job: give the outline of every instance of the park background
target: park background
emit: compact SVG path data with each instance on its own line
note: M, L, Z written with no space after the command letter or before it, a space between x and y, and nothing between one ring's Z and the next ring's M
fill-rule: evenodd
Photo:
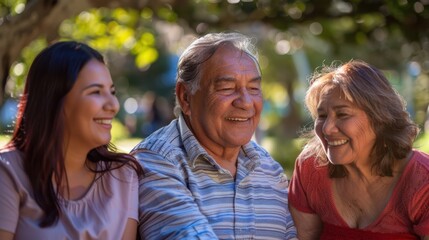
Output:
M112 140L121 151L127 151L153 131L173 120L174 90L176 65L181 52L197 37L210 32L240 32L253 38L258 48L263 79L264 109L259 127L254 138L262 145L290 172L303 144L300 134L304 130L312 127L312 121L303 104L303 100L309 77L320 66L360 59L376 66L386 74L394 87L407 100L407 110L422 130L414 146L418 149L429 153L429 0L412 1L408 0L244 0L71 0L0 0L0 147L7 142L13 129L17 101L23 90L26 75L34 56L50 43L60 40L75 40L84 42L102 52L106 58L116 87L121 109L114 123Z

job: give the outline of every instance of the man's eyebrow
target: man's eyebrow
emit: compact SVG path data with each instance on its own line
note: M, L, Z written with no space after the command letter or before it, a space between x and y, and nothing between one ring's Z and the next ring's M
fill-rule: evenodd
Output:
M262 81L262 77L261 76L257 76L257 77L251 79L250 82L258 82Z
M236 78L231 76L221 76L216 78L215 78L214 82L216 83L225 82L231 82L236 81ZM258 76L253 78L249 81L252 82L261 81L262 79L262 77L260 76Z
M215 84L216 83L223 82L231 82L236 80L237 79L231 76L220 76L214 79Z

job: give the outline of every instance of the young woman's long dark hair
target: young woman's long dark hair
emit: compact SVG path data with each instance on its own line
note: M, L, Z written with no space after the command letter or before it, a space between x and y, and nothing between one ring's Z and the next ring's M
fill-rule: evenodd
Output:
M61 210L58 200L58 191L54 189L60 189L61 180L66 176L64 160L64 116L63 112L64 98L72 88L77 79L79 73L86 63L93 59L105 64L102 55L90 47L82 43L71 41L54 43L41 52L35 59L30 68L27 78L23 95L19 104L15 129L10 144L24 153L24 168L34 191L34 198L45 214L39 225L45 227L53 225L58 221ZM88 153L88 159L93 162L103 161L107 163L102 170L91 169L95 172L105 172L129 163L137 172L141 177L142 169L133 156L116 152L113 145L109 144L92 150ZM56 183L55 188L52 182L54 176ZM113 161L121 164L112 165Z

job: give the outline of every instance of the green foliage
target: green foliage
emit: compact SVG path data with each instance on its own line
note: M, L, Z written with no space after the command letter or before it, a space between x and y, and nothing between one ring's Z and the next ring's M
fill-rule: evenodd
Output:
M142 68L154 62L158 59L158 53L157 49L154 48L156 42L155 39L154 35L150 33L145 33L140 36L140 37L134 46L131 50L132 53L136 55L136 57L135 62L137 67Z
M8 0L4 1L0 1L0 17L9 15L12 16L16 15L22 12L24 9L27 1L25 0Z
M278 138L270 138L272 139L267 138L262 144L264 146L269 150L273 158L281 164L287 174L290 175L294 168L295 161L297 157L301 151L303 146L303 140L299 138L294 139Z
M171 8L166 7L162 7L158 9L157 13L158 17L159 17L164 20L170 22L176 22L178 18L178 17L175 12L171 10Z
M416 78L413 82L414 86L414 92L413 96L415 103L415 117L414 115L415 121L420 124L418 125L423 125L429 113L429 75L425 74L422 74Z
M130 137L129 133L127 129L119 120L115 118L112 123L112 128L111 133L112 137L111 141L114 142L129 138Z
M6 91L13 97L19 96L23 91L26 76L32 62L37 54L43 49L47 46L46 39L37 39L30 44L22 50L22 54L20 59L11 66L9 78Z
M7 144L10 139L10 135L4 135L0 134L0 148Z
M174 54L166 51L154 25L160 21L175 23L183 29L184 36L193 31L199 34L215 31L240 31L255 37L259 43L264 95L266 102L262 124L268 139L273 139L273 153L280 162L289 169L300 148L296 145L294 136L287 135L285 130L296 131L304 124L302 101L306 85L306 77L319 66L335 60L347 61L353 58L367 61L383 70L394 72L394 84L401 86L407 76L407 64L411 61L420 63L421 73L413 82L409 105L414 105L415 115L412 116L420 126L425 119L429 102L429 68L427 64L428 48L428 28L425 24L429 16L429 9L423 1L374 1L364 0L342 1L323 0L313 1L305 0L237 1L232 5L231 1L210 0L172 1L171 5L165 4L151 4L141 9L108 8L90 9L62 23L58 32L62 39L71 39L85 42L107 55L112 64L111 69L120 98L125 99L130 96L137 98L143 95L145 91L153 91L159 94L171 93L171 83L167 86L161 77L170 69L168 57ZM6 90L16 97L22 90L28 68L35 55L48 44L43 40L37 40L24 49L22 56L12 67ZM28 1L20 0L0 1L0 16L19 14ZM124 131L124 133L113 133L115 140L124 138L128 133L123 126L112 131ZM427 146L428 138L426 133L417 140L416 145ZM304 61L297 61L301 53L304 57ZM319 31L312 30L312 26L319 26ZM296 121L285 121L289 118Z
M151 27L148 27L151 21L152 12L146 9L139 11L132 9L121 9L123 8L109 9L101 8L99 9L93 9L83 12L76 17L63 22L60 28L60 34L63 38L86 42L93 47L100 51L105 52L132 53L135 57L135 63L137 67L144 68L153 63L158 57L158 51L156 45L155 35L151 31Z
M85 42L96 49L106 54L110 52L132 54L137 67L142 69L148 67L158 59L159 55L156 45L157 41L150 24L153 13L151 9L144 9L140 11L129 9L126 10L121 8L111 9L99 8L101 9L93 9L83 12L74 18L66 20L60 25L59 32L62 40L73 40ZM29 68L35 56L44 48L48 45L45 39L39 39L34 41L23 50L20 59L12 65L6 91L12 97L20 95L22 93L26 76ZM1 11L11 11L24 1L8 1L9 5L3 3L0 7ZM164 18L174 19L174 14L168 15L164 8L163 13Z
M416 141L414 145L415 148L420 150L429 154L429 132L428 132L421 134Z

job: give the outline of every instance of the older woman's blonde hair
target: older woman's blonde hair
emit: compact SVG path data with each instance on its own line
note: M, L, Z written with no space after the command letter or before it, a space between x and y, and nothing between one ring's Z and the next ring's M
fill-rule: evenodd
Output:
M392 169L395 161L401 159L405 158L412 149L415 138L419 132L419 128L411 119L409 114L406 109L406 104L403 98L396 92L382 72L376 68L362 61L353 60L337 67L333 65L329 66L325 66L316 72L310 80L310 85L305 98L305 104L313 119L317 119L317 109L321 96L329 89L339 89L345 97L359 108L366 112L376 136L375 144L372 153L374 161L372 165L375 173L381 176L392 176ZM308 141L298 159L305 159L309 157L317 157L320 163L329 165L329 171L330 177L343 177L347 175L346 169L340 165L334 165L328 161L326 154L323 148L322 144L313 131L306 133Z

